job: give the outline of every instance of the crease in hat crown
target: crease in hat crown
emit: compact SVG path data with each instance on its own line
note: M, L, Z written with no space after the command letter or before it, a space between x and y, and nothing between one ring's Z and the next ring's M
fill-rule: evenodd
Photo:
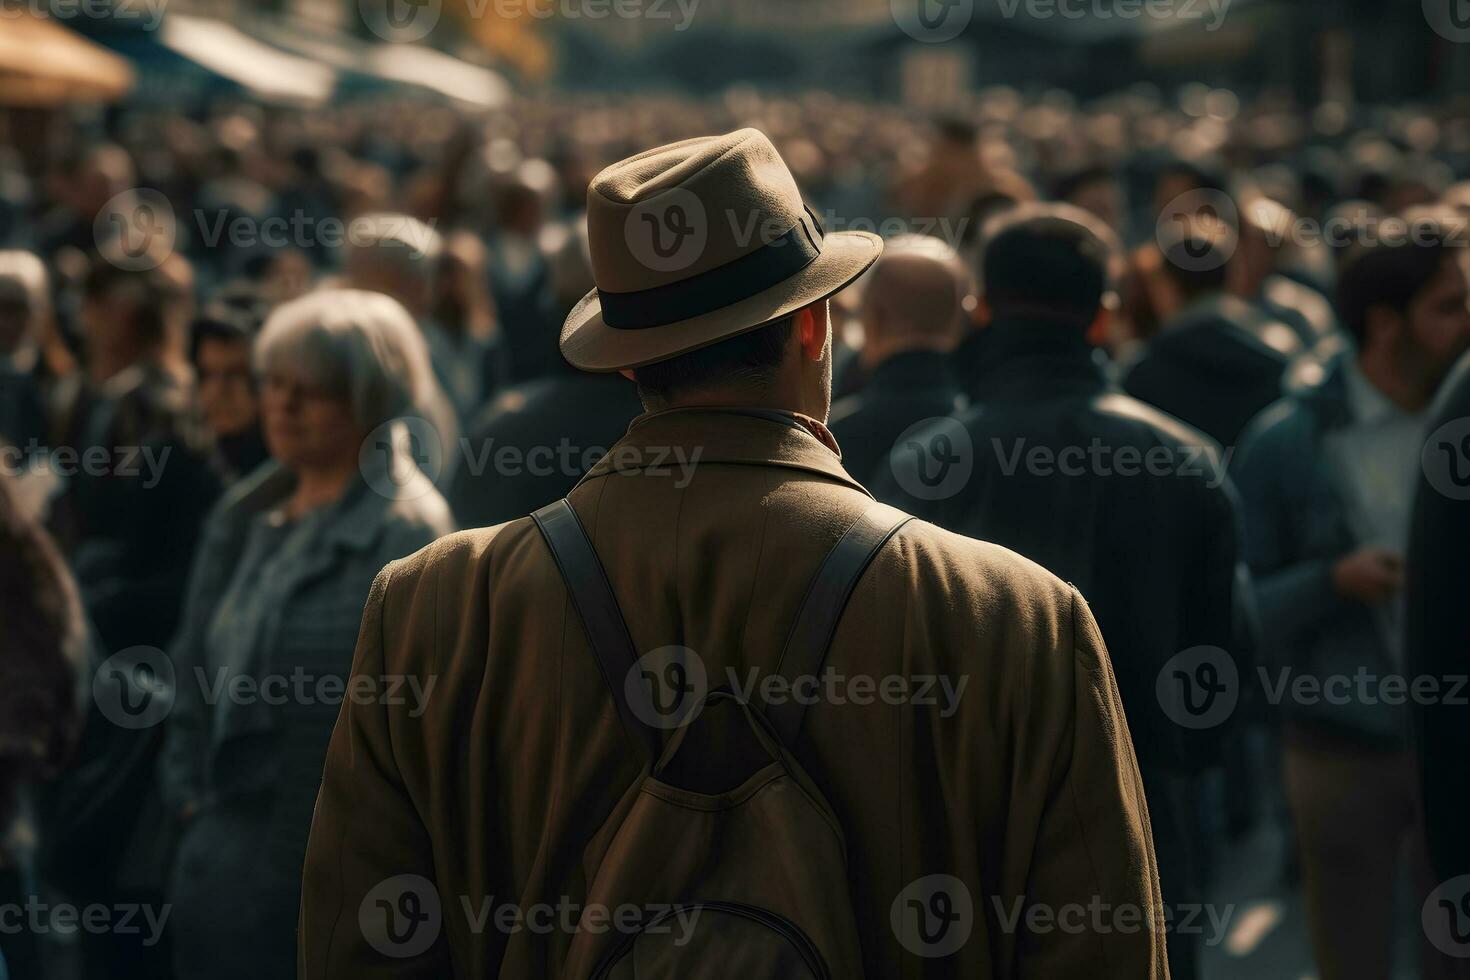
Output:
M682 280L730 263L759 248L802 222L806 207L792 174L766 135L752 127L717 136L695 138L645 151L602 170L590 184L587 197L593 271L598 288L609 293L634 292ZM702 211L691 219L702 223L705 239L697 255L686 265L670 269L651 268L629 248L625 232L631 215L651 214L659 218L662 206L672 202Z

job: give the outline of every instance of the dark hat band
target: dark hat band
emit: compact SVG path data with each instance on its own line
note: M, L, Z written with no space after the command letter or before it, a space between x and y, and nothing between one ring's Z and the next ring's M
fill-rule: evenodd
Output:
M662 326L702 316L733 305L773 287L790 278L811 264L820 254L824 232L815 215L807 208L810 223L801 220L785 233L757 249L726 264L677 282L638 291L618 293L597 289L603 322L614 329L641 329Z

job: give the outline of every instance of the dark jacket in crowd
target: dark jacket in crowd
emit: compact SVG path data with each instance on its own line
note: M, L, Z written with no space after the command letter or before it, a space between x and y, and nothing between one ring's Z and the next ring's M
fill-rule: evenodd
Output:
M20 909L37 890L35 841L40 821L32 811L30 785L53 777L70 759L80 735L85 702L87 643L84 616L76 587L57 549L42 529L21 512L12 495L10 478L0 473L0 623L0 813L0 908ZM7 960L16 977L42 976L39 935L21 915L0 928L0 962Z
M1127 373L1122 384L1128 393L1198 428L1227 449L1235 446L1248 421L1283 394L1283 378L1299 345L1296 335L1283 324L1263 325L1260 312L1236 297L1220 296L1196 303L1166 325ZM1279 336L1288 342L1276 346L1266 341Z
M341 705L362 609L373 578L383 566L452 530L447 504L420 472L391 495L385 460L382 474L372 469L339 502L317 516L308 541L283 562L278 554L253 564L254 537L281 527L275 513L291 492L292 476L277 464L268 464L229 491L207 523L194 566L181 631L170 649L177 690L160 766L164 798L173 814L198 809L184 825L175 858L171 886L176 974L182 980L293 976L301 868L326 746ZM230 601L233 658L220 662L221 606ZM417 695L374 677L370 697L392 696L413 704ZM235 698L225 692L243 679L261 686L256 695ZM263 684L266 678L283 679L285 687Z
M548 502L564 496L599 458L626 433L629 423L643 411L634 384L619 375L597 375L571 371L564 366L554 374L508 388L492 401L471 427L448 494L458 525L465 527L491 526L524 516Z
M23 450L27 449L33 439L38 446L45 446L49 435L46 386L40 371L34 368L19 369L6 358L0 356L0 442Z
M918 451L896 457L889 478L878 482L877 496L951 530L1013 549L1072 583L1087 598L1108 646L1148 795L1164 900L1178 906L1199 901L1198 834L1188 782L1198 768L1217 762L1228 709L1214 710L1218 694L1192 689L1205 659L1220 672L1229 658L1244 671L1251 655L1236 632L1238 517L1217 446L1205 435L1115 389L1079 328L1017 318L990 325L976 384L984 398L952 420L932 425L914 440ZM1198 957L1191 935L1170 936L1170 972L1183 980L1196 976ZM1202 646L1225 652L1201 654Z
M565 370L556 344L561 318L553 308L550 268L543 254L533 245L509 235L489 241L488 280L503 338L503 355L507 362L504 369L510 383L518 383Z
M888 541L862 576L837 625L826 664L843 679L969 678L959 697L822 698L812 705L792 753L831 803L849 848L848 876L866 977L1087 978L1165 976L1163 931L1005 928L991 903L1158 908L1150 824L1108 658L1085 602L1045 570L1003 549L911 520ZM559 924L539 929L477 928L469 909L586 906L590 887L584 863L595 836L644 771L644 756L623 728L551 555L531 519L451 536L382 572L368 602L353 672L440 677L429 711L412 720L403 706L361 701L345 704L327 758L303 880L301 969L312 980L465 977L557 977L579 932ZM680 408L643 416L569 496L604 566L637 650L678 643L698 653L713 689L754 670L768 679L818 565L873 500L841 466L829 433L784 413ZM947 958L922 960L905 951L891 923L895 904L912 881L941 871L960 881L976 903L969 940ZM360 910L413 897L400 874L432 881L445 913L432 945L408 960L383 955L385 936L361 926ZM669 463L670 451L695 465L691 480Z
M910 427L926 419L953 414L965 404L947 354L929 351L911 351L898 354L878 364L867 383L860 391L839 400L832 407L829 426L842 450L844 467L867 486L886 469L897 439Z
M1303 386L1261 415L1244 435L1231 471L1244 505L1245 555L1253 576L1263 640L1262 667L1274 685L1287 670L1292 682L1305 675L1321 683L1331 678L1354 678L1361 669L1379 677L1399 672L1369 607L1338 595L1332 584L1332 565L1359 545L1352 526L1348 491L1329 461L1327 441L1331 433L1353 422L1342 358L1333 362L1317 383ZM1387 749L1402 747L1405 728L1404 708L1379 698L1337 697L1286 698L1278 699L1286 722L1304 731Z
M165 646L177 623L189 561L203 520L220 492L220 482L210 462L210 448L187 385L154 365L134 365L100 385L81 390L66 413L63 441L56 447L73 455L61 464L75 470L53 510L51 523L79 581L86 608L105 650L111 653L135 645Z
M213 462L222 480L227 484L231 484L248 475L269 458L269 453L260 424L256 422L241 432L215 437Z
M1465 601L1470 591L1470 461L1470 356L1465 356L1447 382L1430 415L1424 467L1418 487L1410 543L1405 613L1407 622L1406 650L1410 676L1441 678L1441 692L1462 681L1445 680L1470 675L1470 618L1465 615ZM1412 706L1429 846L1437 876L1445 880L1470 873L1470 835L1466 834L1465 815L1470 812L1470 712L1463 699L1470 691L1462 691L1457 705L1447 699Z
M1177 653L1198 645L1234 647L1235 581L1238 542L1237 509L1217 446L1201 433L1115 389L1080 332L1062 325L1020 319L994 323L977 382L986 395L953 420L930 427L920 438L928 450L903 455L876 490L878 497L953 530L1013 549L1071 582L1087 597L1111 650L1142 766L1184 769L1199 763L1180 726L1164 714L1155 689L1159 670ZM950 471L937 480L947 457Z
M1272 274L1266 278L1255 301L1264 313L1289 327L1297 336L1304 351L1314 351L1325 345L1335 345L1340 334L1336 316L1329 301L1318 291L1282 274Z

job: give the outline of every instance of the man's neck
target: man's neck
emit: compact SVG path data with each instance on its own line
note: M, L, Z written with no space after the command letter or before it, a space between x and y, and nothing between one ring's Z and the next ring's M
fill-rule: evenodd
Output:
M1364 378L1394 404L1406 412L1415 413L1425 409L1431 397L1406 378L1389 363L1389 357L1380 353L1371 354L1364 353L1358 355L1356 364Z
M683 408L741 408L794 413L820 419L824 412L813 409L799 393L785 386L772 386L758 389L750 388L707 389L683 392L648 406L650 410L660 411Z
M356 462L352 461L334 465L304 467L298 470L296 486L287 504L287 511L294 520L306 513L336 502L342 497L356 472Z

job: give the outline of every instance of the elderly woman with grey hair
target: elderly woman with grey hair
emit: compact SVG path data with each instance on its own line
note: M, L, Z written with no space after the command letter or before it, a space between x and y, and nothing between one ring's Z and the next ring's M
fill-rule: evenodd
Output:
M165 798L182 825L171 878L176 973L180 980L294 976L295 928L301 869L326 747L342 698L428 696L429 691L400 691L385 678L348 678L361 614L374 575L388 562L412 553L452 529L447 505L415 461L433 460L437 432L419 413L437 394L424 343L405 308L386 295L350 290L324 290L284 305L266 321L256 345L265 437L275 461L232 488L210 518L196 559L182 626L171 651L176 693L160 767Z

